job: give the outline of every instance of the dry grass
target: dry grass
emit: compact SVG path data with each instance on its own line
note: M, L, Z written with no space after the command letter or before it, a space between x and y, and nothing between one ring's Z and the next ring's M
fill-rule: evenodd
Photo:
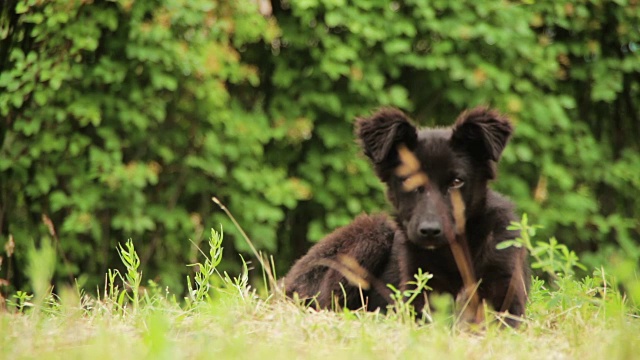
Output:
M347 359L359 358L376 359L416 358L479 359L505 358L540 359L629 359L640 353L640 320L622 312L612 310L616 302L592 304L582 301L579 294L537 294L538 303L530 306L532 311L524 325L519 330L489 328L480 335L460 332L451 327L451 316L443 313L432 324L420 325L401 321L392 314L385 316L376 313L350 312L339 313L309 310L285 301L267 301L255 298L245 299L233 293L219 290L212 301L202 303L189 312L165 301L141 306L137 312L117 310L107 304L92 301L67 305L48 312L34 311L24 314L0 313L0 358L9 359L36 358L83 358L102 359L179 358L196 359L200 358ZM552 296L574 296L565 305L552 306Z
M138 282L140 275L134 249L123 254L128 277L120 277L122 284L108 283L102 299L96 300L68 288L59 288L59 298L34 295L34 304L20 312L14 307L9 311L0 311L0 359L164 359L391 359L433 358L438 359L632 359L640 354L640 325L639 310L610 284L602 269L600 275L577 281L565 275L558 276L551 285L535 278L531 289L527 317L519 329L497 328L494 323L483 326L481 332L464 332L454 327L453 299L434 296L431 302L436 309L431 324L418 324L403 314L391 312L386 315L356 311L332 312L311 310L276 296L258 297L245 280L246 272L235 280L216 273L222 286L206 287L206 296L192 297L189 301L177 303L173 296L152 287L140 297L131 296L131 282ZM50 249L42 249L31 254L31 263L41 267L52 264L40 260ZM49 271L33 272L32 283L48 283ZM199 271L215 264L213 250ZM209 246L214 250L221 245L213 231ZM492 319L490 311L485 318Z

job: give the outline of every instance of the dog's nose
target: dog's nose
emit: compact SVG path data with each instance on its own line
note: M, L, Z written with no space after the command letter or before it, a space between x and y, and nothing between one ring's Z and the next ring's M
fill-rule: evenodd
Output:
M424 221L420 223L418 230L421 236L426 237L436 237L441 235L442 233L442 228L440 223L436 221Z

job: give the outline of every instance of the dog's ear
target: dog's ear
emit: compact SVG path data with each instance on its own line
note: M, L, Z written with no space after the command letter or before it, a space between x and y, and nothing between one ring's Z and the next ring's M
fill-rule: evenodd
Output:
M356 121L356 133L366 156L370 158L375 168L378 175L383 181L387 181L392 171L399 163L397 150L397 146L403 144L410 150L414 149L417 143L417 132L416 127L412 124L404 113L399 110L391 108L383 108L368 118L358 118Z
M485 162L492 161L497 163L513 131L512 125L508 119L496 111L483 107L479 107L464 112L459 116L454 125L451 140L453 148L462 150L478 161ZM495 177L495 171L491 165L489 176L491 178Z

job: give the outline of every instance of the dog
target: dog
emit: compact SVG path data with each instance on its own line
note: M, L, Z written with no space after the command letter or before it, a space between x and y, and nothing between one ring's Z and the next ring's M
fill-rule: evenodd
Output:
M394 210L393 215L360 215L350 224L338 229L316 244L295 263L283 281L287 296L306 299L317 308L328 308L338 305L351 309L384 310L392 303L389 289L380 284L390 284L402 290L412 289L411 282L419 269L432 275L427 284L431 290L416 298L413 304L418 314L428 305L428 292L446 293L458 298L458 302L485 303L501 313L508 313L503 322L516 327L525 311L530 278L526 249L514 247L496 249L500 242L517 238L518 234L506 228L516 219L513 204L503 196L488 188L488 183L496 177L496 166L513 131L510 121L495 110L479 107L461 113L451 128L417 128L401 110L385 107L369 117L356 119L356 134L364 153L370 160L377 176L386 186L386 196ZM467 321L477 321L477 307Z

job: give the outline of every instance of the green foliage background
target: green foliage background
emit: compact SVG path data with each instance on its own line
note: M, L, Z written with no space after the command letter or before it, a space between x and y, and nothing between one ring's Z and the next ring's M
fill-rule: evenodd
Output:
M118 262L114 244L133 236L147 276L179 290L188 269L182 264L196 261L196 246L206 234L203 230L223 224L228 255L247 250L243 240L210 199L217 195L238 219L257 246L274 255L281 273L312 243L360 213L385 209L382 188L353 141L353 119L385 104L400 107L424 125L448 125L465 108L485 103L508 113L516 124L516 135L504 155L496 188L511 197L549 236L553 234L576 250L589 265L622 264L620 277L631 276L640 256L640 97L640 4L637 0L484 1L260 0L217 1L207 0L99 1L61 0L5 0L0 7L0 245L15 242L15 251L3 253L0 277L17 287L23 285L27 249L44 237L54 237L60 259L56 273L58 279L81 276L90 285L102 284L101 274ZM224 259L230 267L239 263L235 256Z

